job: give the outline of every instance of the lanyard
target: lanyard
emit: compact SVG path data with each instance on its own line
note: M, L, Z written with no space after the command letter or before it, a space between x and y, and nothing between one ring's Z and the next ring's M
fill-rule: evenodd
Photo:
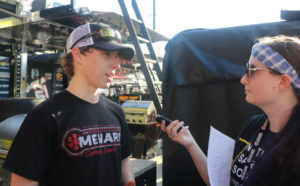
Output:
M268 118L267 118L264 123L260 128L259 132L254 143L253 142L253 147L252 147L247 160L247 163L250 163L252 159L252 158L255 153L257 149L257 148L259 145L263 136L263 135L265 132L267 128L267 126L269 122ZM250 143L249 143L248 146L252 144Z

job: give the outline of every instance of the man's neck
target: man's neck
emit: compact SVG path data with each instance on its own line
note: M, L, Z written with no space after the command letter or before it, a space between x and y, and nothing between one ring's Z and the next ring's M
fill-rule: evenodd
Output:
M96 88L94 88L90 86L88 86L88 84L84 82L79 81L73 78L70 84L67 88L68 91L74 95L80 98L81 99L91 103L98 103L99 101L99 97L101 93L101 90Z

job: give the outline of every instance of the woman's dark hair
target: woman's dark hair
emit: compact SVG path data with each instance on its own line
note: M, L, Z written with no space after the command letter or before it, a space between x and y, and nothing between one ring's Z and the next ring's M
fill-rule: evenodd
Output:
M300 181L300 105L299 103L294 109L292 114L289 120L285 126L280 132L277 136L275 141L275 145L266 151L264 155L255 165L253 169L249 173L248 178L244 185L277 185L288 185L290 186L299 185ZM300 74L300 41L297 37L281 36L274 37L268 37L260 39L259 42L263 44L267 45L276 51L281 55L291 64L298 74ZM294 91L297 95L299 101L299 92Z
M66 75L70 76L68 77L73 77L73 76L75 72L74 73L73 57L72 53L68 53L70 54L65 54L60 58L61 62L61 65ZM79 48L81 54L83 54L83 55L87 53L87 52L91 52L90 48L91 49L93 47L89 46L86 46L88 47L83 47Z
M278 35L279 36L269 37L265 37L258 39L258 43L264 44L270 47L277 52L289 62L293 67L299 76L300 74L300 40L298 37L294 36L295 37L290 36ZM300 100L300 92L294 89L298 100Z

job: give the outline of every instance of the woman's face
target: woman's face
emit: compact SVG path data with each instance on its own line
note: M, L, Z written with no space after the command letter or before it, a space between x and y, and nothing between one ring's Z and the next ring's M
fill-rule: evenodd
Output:
M250 73L248 78L247 74L245 74L240 81L245 87L246 100L247 102L255 105L261 108L268 106L276 102L278 98L279 94L278 95L280 80L281 76L271 73L267 66L266 66L261 63L255 58L251 56L249 61L249 65L250 69L256 68L256 70L251 70L249 71Z

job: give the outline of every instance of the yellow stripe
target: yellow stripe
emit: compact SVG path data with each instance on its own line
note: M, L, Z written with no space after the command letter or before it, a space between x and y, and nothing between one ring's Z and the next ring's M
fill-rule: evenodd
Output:
M247 144L248 146L249 142L244 139L240 138L239 139L239 140Z
M3 150L7 150L8 151L9 150L12 143L12 140L2 139L0 137L0 146ZM0 154L0 158L5 159L6 158L6 154Z
M0 27L1 29L4 28L10 27L22 24L23 23L22 20L21 20L17 18L11 17L7 17L9 18L4 18L0 19Z
M239 139L239 140L247 144L245 146L242 150L236 157L233 161L231 167L231 169L233 165L241 154L246 148L248 146L249 142L244 139L240 138Z

